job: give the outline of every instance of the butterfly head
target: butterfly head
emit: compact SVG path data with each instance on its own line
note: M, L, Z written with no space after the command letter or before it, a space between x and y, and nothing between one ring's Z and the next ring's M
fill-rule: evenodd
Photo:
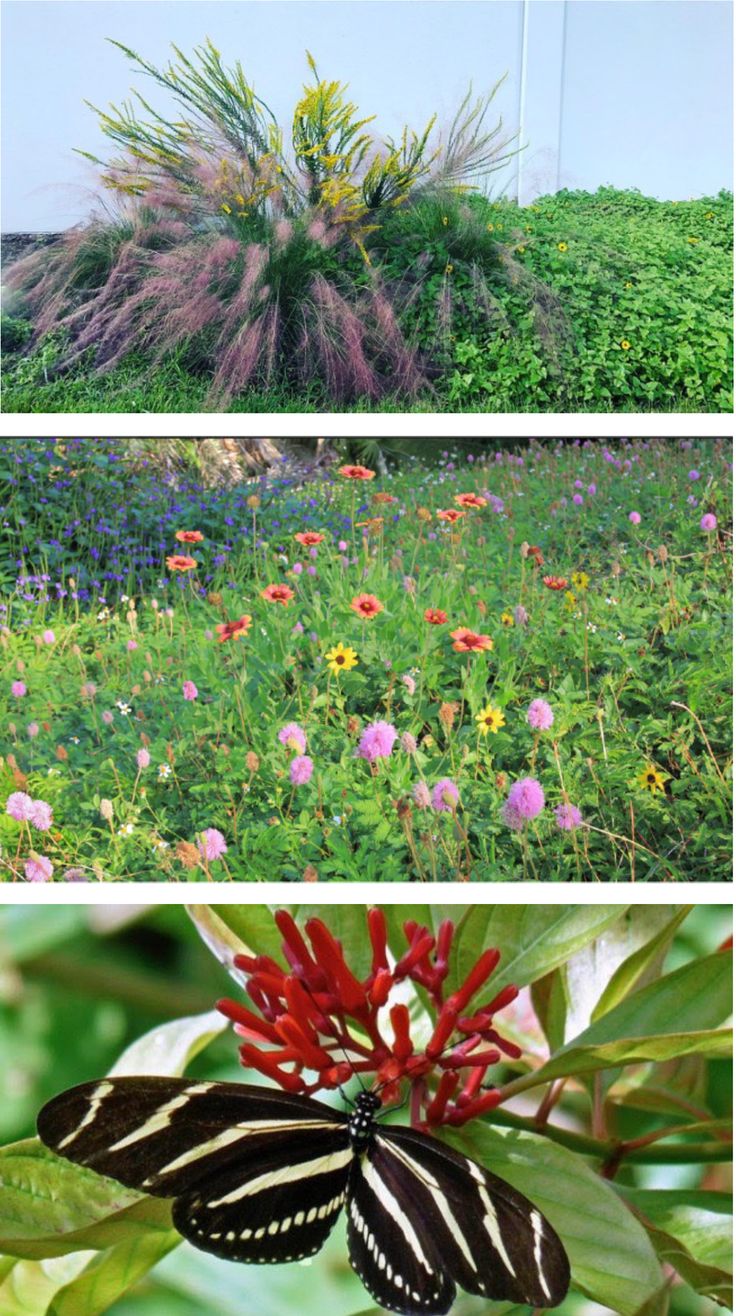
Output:
M349 1121L348 1128L351 1144L355 1150L359 1151L365 1148L371 1140L375 1124L375 1115L381 1104L381 1100L377 1093L365 1090L360 1092L356 1097L353 1110Z

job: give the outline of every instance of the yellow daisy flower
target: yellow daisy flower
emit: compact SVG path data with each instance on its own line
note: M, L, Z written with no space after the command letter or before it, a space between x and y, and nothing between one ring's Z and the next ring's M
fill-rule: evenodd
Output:
M568 249L568 243L562 241L557 244L558 251L562 252L566 252Z
M582 571L583 572L573 572L571 575L571 581L574 587L584 592L587 589L590 582L590 578L586 572Z
M357 653L349 646L344 646L341 641L325 654L325 659L331 672L337 676L344 671L348 671L355 667L359 661Z
M514 619L512 614L507 611L501 612L500 620L502 625L506 627L513 627L514 623Z
M627 351L630 349L631 345L630 340L624 338L624 339L620 340L620 346L622 350Z
M652 764L648 764L637 778L637 784L643 789L648 790L654 795L659 791L664 793L665 789L665 780L663 776Z
M490 732L496 734L501 727L505 725L505 718L501 710L489 704L476 715L475 720L478 725L479 733L485 736Z

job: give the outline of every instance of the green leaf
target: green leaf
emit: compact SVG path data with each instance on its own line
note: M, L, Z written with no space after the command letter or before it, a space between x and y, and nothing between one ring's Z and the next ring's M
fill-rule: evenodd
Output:
M557 969L537 980L531 987L532 1001L536 1015L541 1025L551 1052L555 1052L564 1044L567 1004L564 969Z
M138 1237L131 1237L111 1248L97 1254L88 1263L83 1271L58 1291L48 1308L48 1316L95 1316L106 1311L115 1300L132 1286L164 1256L181 1243L181 1237L175 1229L159 1232L149 1232Z
M610 979L591 1015L591 1023L601 1017L616 1005L632 990L641 984L642 977L666 952L678 928L690 912L692 907L687 905L675 912L659 930L643 945L622 962ZM645 911L639 907L638 913L644 917Z
M730 1309L733 1301L732 1286L733 1254L732 1201L727 1194L693 1190L650 1190L618 1187L618 1191L635 1210L647 1229L661 1261L673 1267L693 1290Z
M169 1076L178 1076L182 1074L191 1060L217 1036L228 1027L228 1021L218 1011L210 1011L200 1015L186 1016L154 1028L130 1045L120 1056L110 1071L111 1076L133 1076L141 1074Z
M580 1156L539 1135L513 1132L502 1136L496 1129L476 1122L467 1132L450 1136L449 1141L511 1184L537 1205L560 1235L571 1262L573 1285L593 1300L625 1316L632 1316L661 1288L662 1276L653 1248L642 1225L630 1213L609 1182L600 1178Z
M279 957L282 939L274 922L271 910L265 905L188 905L187 911L202 939L210 950L229 972L233 974L233 957L237 954L265 954Z
M535 1078L542 1083L563 1075L588 1073L613 1066L644 1061L661 1061L692 1053L722 1056L729 1054L732 1040L730 1031L716 1026L729 1016L731 1008L731 953L720 952L690 963L630 995L563 1048L536 1072Z

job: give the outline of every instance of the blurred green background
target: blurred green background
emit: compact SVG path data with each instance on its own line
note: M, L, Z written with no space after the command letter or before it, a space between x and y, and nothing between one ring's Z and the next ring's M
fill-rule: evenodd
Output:
M51 1096L74 1083L100 1076L111 1066L123 1049L148 1029L178 1016L208 1011L222 994L238 996L237 988L200 939L185 910L181 906L79 905L42 908L7 906L0 911L0 1132L3 1144L34 1134L37 1109ZM342 1316L371 1309L370 1299L348 1265L343 1222L335 1230L326 1248L311 1261L280 1267L244 1267L221 1261L183 1244L158 1265L135 1289L108 1309L116 1316L289 1316ZM701 906L692 912L678 932L666 964L667 969L716 949L731 933L731 909L727 906ZM700 1186L728 1192L727 1166L702 1167L638 1165L629 1170L638 1186L677 1188ZM220 1080L244 1078L230 1031L215 1039L188 1071ZM726 1061L711 1061L709 1103L712 1111L728 1115L731 1107L731 1067ZM676 1316L708 1316L720 1308L680 1287L671 1294L670 1311ZM453 1310L455 1316L510 1311L509 1306L460 1297ZM558 1310L566 1316L596 1316L608 1309L572 1294ZM307 1270L319 1280L307 1282Z

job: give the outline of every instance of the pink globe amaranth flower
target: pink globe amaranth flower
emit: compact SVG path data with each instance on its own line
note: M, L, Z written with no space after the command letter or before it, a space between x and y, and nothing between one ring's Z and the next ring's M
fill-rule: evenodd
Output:
M37 801L32 801L31 809L29 815L29 820L34 828L41 831L46 831L51 827L53 820L53 812L51 806L43 801L39 800Z
M384 721L378 721L366 727L363 733L356 753L367 761L372 762L379 758L390 756L398 734L396 728L391 724Z
M530 727L536 730L547 730L553 725L554 717L551 707L545 700L540 698L532 701L529 707L527 716L528 722Z
M46 629L42 634L42 639L45 644L50 645L55 644L55 635L54 631L50 629Z
M183 696L185 700L190 701L196 700L198 696L198 689L195 683L187 679L183 684Z
M527 820L535 817L543 810L545 803L544 792L540 784L535 778L527 777L516 782L510 787L507 803L522 819Z
M711 532L715 530L717 526L717 519L715 515L711 513L705 513L701 519L700 524L700 528L705 532Z
M348 545L346 541L340 540L338 543L338 549L341 553L345 553L348 549Z
M308 755L297 755L291 762L289 772L291 784L295 786L307 784L313 775L314 767L313 761Z
M31 882L44 882L51 879L54 865L48 858L39 855L26 861L24 871L26 879Z
M700 479L700 474L698 470L694 469L688 472L688 480L694 482Z
M408 731L402 734L400 738L400 744L402 749L407 753L412 754L416 752L417 746L416 738Z
M641 523L641 517L639 513L635 511L629 512L628 519L632 524L637 525Z
M137 641L133 639L129 639L127 642L127 650L130 652L137 650L139 646L138 645Z
M294 722L290 722L283 727L278 733L278 741L299 755L303 755L306 749L306 734L301 726Z
M524 828L524 820L515 808L514 808L507 799L502 806L501 811L502 821L511 829L518 832Z
M209 862L217 860L228 851L224 836L218 829L208 828L201 833L197 843L197 847L202 858Z
M114 716L112 712L108 710L102 711L102 720L104 724L109 725L113 724L114 720Z
M557 827L561 830L570 831L574 830L582 824L582 815L579 809L575 806L569 803L564 803L556 807L555 812L555 819Z
M421 809L428 809L431 805L431 795L428 787L425 782L421 781L415 784L412 790L412 797L416 806Z
M6 813L17 821L26 821L30 820L33 801L31 797L25 792L13 792L8 798L6 805Z
M14 681L11 686L11 692L14 697L21 698L27 694L27 688L22 681Z
M302 562L296 562L292 569L293 574L299 575L303 572L304 568Z
M147 768L152 760L149 752L145 747L138 750L136 757L137 768L140 770Z
M529 621L527 610L521 605L517 605L514 609L514 620L517 625L522 626L526 625Z
M402 682L406 688L410 696L414 695L416 688L416 683L413 677L407 673L401 677Z
M583 504L584 500L582 495L578 493L574 493L572 500L573 504L578 505L578 506Z
M438 812L453 812L459 801L459 792L454 782L447 777L437 782L432 791L431 799L432 807Z
M40 729L38 723L33 722L28 724L27 731L29 738L33 739L37 737Z
M591 483L587 488L587 492L591 497L597 493L597 487L595 483Z

